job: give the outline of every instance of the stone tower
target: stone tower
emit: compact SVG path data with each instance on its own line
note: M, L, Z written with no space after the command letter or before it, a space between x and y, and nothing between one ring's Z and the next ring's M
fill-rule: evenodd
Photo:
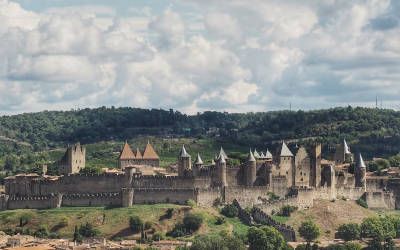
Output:
M220 153L217 159L216 164L216 169L217 173L218 181L222 187L226 187L227 185L226 167L226 160L223 154Z
M203 166L203 162L201 158L199 153L198 152L197 157L194 163L193 170L193 176L198 176L200 172L201 167Z
M362 153L360 153L357 158L356 164L354 170L355 181L355 185L356 187L360 187L366 189L366 166L361 154Z
M69 146L66 151L64 155L58 164L60 174L73 174L78 173L81 169L85 168L85 159L86 149L83 145L82 147L79 142L71 146Z
M178 176L186 176L189 170L190 171L192 169L191 164L191 157L187 152L184 145L183 145L178 157Z
M281 176L285 176L287 180L287 187L292 187L294 184L294 157L292 153L287 146L285 142L282 142L281 153L280 151L279 162L279 175Z
M294 174L295 178L294 185L300 187L308 187L310 183L310 179L311 165L310 158L305 148L305 147L302 146L298 148L298 149L295 156L295 166L293 176Z
M250 149L250 151L247 159L245 173L246 171L245 177L246 175L246 185L249 186L253 186L256 179L256 160L253 154Z
M322 148L320 143L316 143L318 144L313 145L310 151L311 166L310 181L310 186L315 187L319 187L321 184L321 166L322 152Z
M334 157L335 163L338 164L351 163L353 160L353 156L347 143L345 139L344 138L341 144L340 144L336 147L336 151Z

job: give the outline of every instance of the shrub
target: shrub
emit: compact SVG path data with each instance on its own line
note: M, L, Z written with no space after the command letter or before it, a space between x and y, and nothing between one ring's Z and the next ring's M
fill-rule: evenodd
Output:
M280 216L290 217L291 213L292 213L298 209L298 207L289 205L286 205L282 207L279 213Z
M26 213L24 214L20 217L19 226L22 227L29 223L30 219L31 221L32 215L33 214Z
M268 192L268 196L269 196L268 200L271 201L279 200L280 197L274 193L272 192Z
M360 230L361 230L359 225L355 223L349 223L347 224L343 224L339 226L337 234L339 238L344 239L342 240L349 241L359 239L360 235Z
M166 211L166 218L168 219L172 218L174 210L173 208L168 208Z
M224 216L232 218L238 216L238 208L232 204L227 204L229 205L225 205L221 210L221 214L225 215Z
M34 236L40 238L47 238L49 235L49 233L46 227L45 226L41 226L34 232Z
M157 232L153 234L152 239L154 241L159 241L164 239L164 235L160 232Z
M196 236L191 247L190 246L190 250L196 250L217 249L227 249L244 250L247 248L241 240L234 237L217 235L199 235L201 236Z
M362 248L362 246L360 244L351 242L348 242L344 244L334 244L330 245L324 249L328 250L361 250ZM297 250L297 248L295 249Z
M221 216L219 217L217 217L215 224L217 225L221 225L225 223L225 218Z
M187 235L187 230L185 228L184 224L180 223L177 223L171 231L167 232L167 234L165 235L176 238L177 237L181 237Z
M203 219L201 215L197 214L188 214L184 216L183 223L186 230L190 233L197 231L199 229L203 222Z
M192 208L196 206L196 202L194 200L190 199L186 201L186 205L190 206Z
M140 217L136 216L131 216L129 220L129 224L131 229L133 232L134 233L138 233L142 230L143 226L143 222Z
M48 238L53 239L59 239L60 238L58 234L55 232L51 232L50 234L49 232Z
M80 226L78 231L81 236L86 237L94 237L98 235L99 234L98 230L96 230L93 226L93 225L88 222Z
M361 206L365 208L368 208L368 204L367 203L364 199L360 198L357 200L356 199L356 203Z

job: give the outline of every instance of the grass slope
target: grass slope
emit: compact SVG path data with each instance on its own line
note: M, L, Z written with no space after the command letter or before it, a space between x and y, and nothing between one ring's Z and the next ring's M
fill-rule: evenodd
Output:
M140 235L133 235L129 227L129 217L135 215L139 216L145 222L151 222L153 229L157 232L165 233L173 228L176 223L182 221L185 214L189 212L202 214L204 222L197 234L214 233L218 233L223 232L230 233L234 232L241 235L246 235L248 227L240 222L238 218L226 218L226 222L221 225L216 225L217 217L221 216L215 208L203 208L197 207L193 208L169 204L157 204L153 205L135 205L129 208L118 208L108 209L101 207L66 207L57 209L39 210L25 209L4 211L0 212L0 230L13 229L19 228L20 218L24 216L30 218L28 223L22 229L29 228L32 232L41 226L45 226L52 232L56 232L62 237L71 238L74 231L74 227L87 222L91 223L94 227L100 231L101 236L109 238L131 238L138 239ZM166 212L169 207L174 209L173 217L170 219L160 219ZM68 225L64 227L59 226L60 222L67 219ZM192 239L194 235L181 238L184 239Z
M362 207L358 205L353 201L336 200L335 202L328 201L324 200L316 200L313 207L307 210L303 210L294 212L291 216L286 223L292 226L297 230L300 225L303 221L310 220L314 221L321 229L321 239L328 240L334 239L334 235L336 230L341 224L353 222L356 223L361 223L364 218L376 215L377 212Z

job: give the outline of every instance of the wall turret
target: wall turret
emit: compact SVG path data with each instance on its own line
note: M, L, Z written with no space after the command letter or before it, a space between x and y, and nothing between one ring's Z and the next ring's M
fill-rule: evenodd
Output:
M191 157L187 152L184 145L183 145L178 157L178 176L186 176L189 170L190 171L192 169L191 162Z
M245 173L246 171L246 185L249 186L253 186L254 183L256 179L256 160L253 154L250 149L250 151L247 159Z

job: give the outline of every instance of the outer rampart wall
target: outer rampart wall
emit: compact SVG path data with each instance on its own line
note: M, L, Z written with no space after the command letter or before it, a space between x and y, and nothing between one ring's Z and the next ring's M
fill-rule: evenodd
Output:
M63 195L62 202L61 206L88 206L86 207L95 206L122 206L121 195L120 193L99 193L95 194L91 193L78 193L76 194L71 194Z
M185 204L188 199L196 200L197 198L196 189L152 189L148 188L146 189L134 189L133 204L147 204L162 203L166 203Z
M392 192L375 191L373 192L366 192L365 195L365 199L367 203L369 208L374 209L394 209L395 207L395 200Z
M10 197L8 200L7 208L10 209L22 209L20 208L29 209L44 209L55 208L57 207L59 203L58 201L59 197L55 195L48 195L46 196L33 196L19 197L13 196L15 197Z
M198 189L197 192L197 200L196 200L198 205L201 206L209 207L213 205L216 200L221 200L221 194L222 190L219 188L211 188L207 189Z
M266 199L268 196L269 189L267 186L251 187L238 186L234 187L229 187L229 186L225 188L225 202L230 203L234 201L235 199L243 206L247 207L252 206L256 204L260 204L262 202L260 198Z

